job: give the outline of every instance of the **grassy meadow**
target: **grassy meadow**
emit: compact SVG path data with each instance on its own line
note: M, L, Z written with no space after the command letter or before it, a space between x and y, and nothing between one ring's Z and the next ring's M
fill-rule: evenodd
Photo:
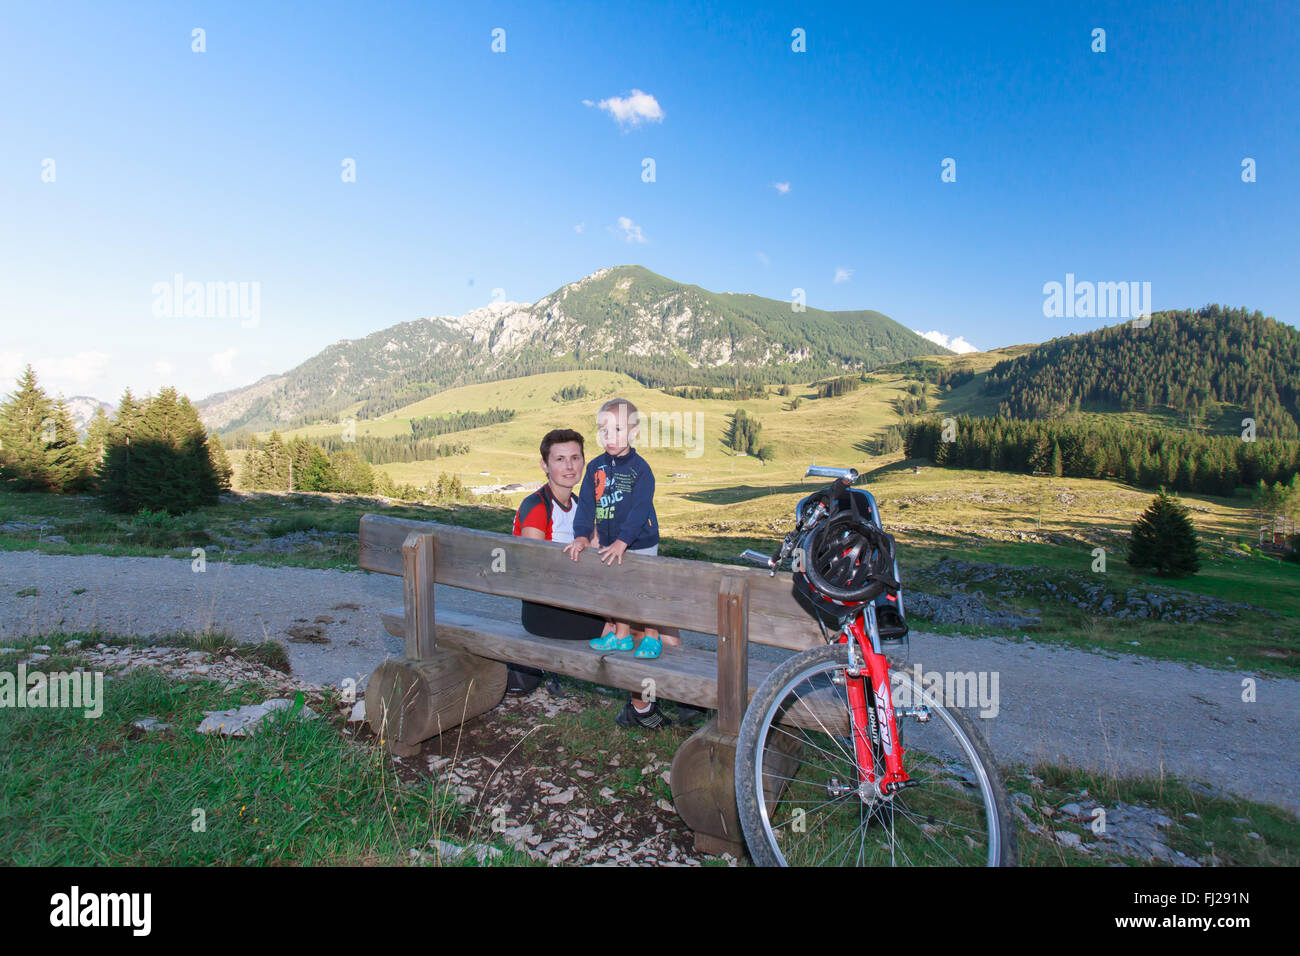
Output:
M638 448L656 473L657 509L662 519L709 510L705 493L738 485L776 488L799 483L808 463L871 468L887 462L872 455L874 437L901 421L892 403L906 393L911 380L897 374L875 373L875 382L836 398L818 399L812 384L792 385L790 396L780 396L776 386L769 387L767 397L740 401L677 398L644 386L624 374L600 371L550 373L447 390L372 421L356 421L356 436L390 437L410 434L410 420L493 406L517 411L512 421L442 436L438 441L468 443L470 453L436 460L380 465L396 482L422 487L442 473L456 474L466 486L541 482L537 446L545 432L563 426L583 432L589 457L601 451L596 441L595 413L606 399L621 395L636 404L644 417ZM734 454L725 443L731 416L740 408L763 423L760 443L773 445L777 457L766 465L754 457ZM983 407L977 379L939 398L930 385L931 406L956 415ZM965 364L981 372L1016 349L1012 349L967 356L948 356L932 359L942 364ZM341 423L324 423L282 432L285 438L339 436ZM653 414L671 422L690 420L690 432L661 427L657 441L649 432ZM589 398L560 403L552 398L563 386L585 385ZM238 471L243 455L231 452Z
M880 371L854 392L819 400L811 383L743 402L676 398L609 371L545 374L448 390L373 421L356 422L357 435L408 435L412 418L497 406L517 410L512 421L443 436L440 440L467 443L468 455L379 466L398 483L424 487L441 473L456 474L465 486L540 485L537 444L547 429L571 426L586 435L588 456L597 454L594 417L602 401L619 394L637 404L644 418L639 450L656 470L656 502L666 555L729 562L745 548L773 549L788 529L794 503L825 480L802 477L809 463L856 467L879 502L886 527L897 536L904 578L946 557L1012 568L1040 568L1044 580L1059 579L1063 593L1083 587L1080 574L1116 593L1184 591L1258 607L1223 624L1122 620L1090 614L1062 600L1007 599L1006 606L1041 615L1042 625L1015 635L1133 654L1290 674L1300 673L1300 567L1254 551L1258 525L1249 499L1184 494L1203 546L1203 570L1190 579L1164 580L1133 572L1124 562L1127 532L1154 494L1119 482L940 468L903 461L901 452L876 456L874 438L901 420L893 405L914 380ZM355 567L357 521L368 510L506 532L524 490L486 502L399 503L346 495L243 493L183 516L106 514L93 499L0 492L0 549L188 557L194 547L210 548L209 559L315 567ZM777 449L774 461L733 454L724 444L730 418L739 407L762 422L761 442ZM943 394L928 386L931 410L944 414L989 413L976 379ZM978 373L1023 347L933 360L943 364L969 366ZM688 438L665 429L651 442L649 421L653 414L693 423ZM562 386L585 385L588 397L563 403L552 400ZM285 432L310 438L339 433L337 422ZM940 598L963 581L943 579L926 585ZM1106 550L1106 573L1092 572L1096 547ZM239 474L243 455L230 452Z

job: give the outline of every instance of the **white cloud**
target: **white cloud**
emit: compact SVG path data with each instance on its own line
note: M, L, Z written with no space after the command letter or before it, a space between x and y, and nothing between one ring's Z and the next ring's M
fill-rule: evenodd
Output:
M18 378L22 373L25 364L20 354L15 352L0 352L0 394L4 393Z
M766 266L770 265L770 260L768 256L761 251L757 251L756 256L762 265Z
M777 191L783 195L789 193L791 186L790 182L786 182L774 182L772 185Z
M585 222L583 223L579 223L574 226L574 231L579 234L583 233L585 229Z
M951 338L945 334L936 330L923 333L918 330L912 330L917 334L930 341L958 353L976 352L981 350L960 336Z
M30 359L17 352L0 352L0 397L10 391L29 362L36 372L38 383L48 395L71 395L91 391L104 383L104 375L113 358L110 354L97 351L82 351L69 355Z
M234 374L233 363L233 359L237 356L238 352L236 349L232 348L222 352L214 353L210 358L210 364L212 369L219 374L223 376L230 376Z
M843 267L839 267L835 270L834 279L834 284L840 284L844 282L849 281L853 273L853 270Z
M155 372L160 376L166 378L172 376L175 370L174 364L170 361L166 359L160 359L155 362L154 367Z
M619 217L618 222L618 226L622 231L627 242L632 243L643 243L647 241L640 226L636 224L628 217Z
M49 393L84 391L101 382L112 358L110 354L97 351L81 351L69 356L56 356L39 359L32 363L42 384Z
M610 114L622 128L636 127L645 122L663 122L664 112L654 96L634 88L626 97L611 97L595 103L588 99L582 100L583 104L590 107L594 106Z

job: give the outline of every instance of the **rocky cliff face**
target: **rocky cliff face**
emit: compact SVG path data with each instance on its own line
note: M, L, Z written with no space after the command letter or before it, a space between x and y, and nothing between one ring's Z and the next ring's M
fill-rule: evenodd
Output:
M89 396L74 396L65 400L65 401L75 426L79 434L84 434L97 409L102 408L107 415L112 416L115 410L114 406L108 403Z

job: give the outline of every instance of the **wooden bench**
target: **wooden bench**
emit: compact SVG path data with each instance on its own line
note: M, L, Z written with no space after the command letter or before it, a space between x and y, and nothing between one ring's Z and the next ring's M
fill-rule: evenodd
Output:
M763 570L627 553L621 565L605 566L592 548L574 563L558 543L370 514L360 521L360 567L404 578L404 607L382 614L387 631L405 640L405 659L387 659L373 671L366 694L366 712L371 726L393 753L416 754L420 743L496 706L505 693L507 663L531 666L634 692L652 688L654 696L718 711L717 715L678 747L669 776L675 807L694 834L699 852L740 855L744 847L736 807L733 779L736 737L752 691L776 665L748 659L749 641L800 651L823 643L816 625L793 599L788 577L772 578ZM629 653L594 651L585 641L545 639L525 632L517 620L501 621L434 609L435 584L717 635L717 651L667 646L658 660L640 660ZM824 715L804 715L813 727L832 718L834 706ZM789 722L805 724L797 714Z

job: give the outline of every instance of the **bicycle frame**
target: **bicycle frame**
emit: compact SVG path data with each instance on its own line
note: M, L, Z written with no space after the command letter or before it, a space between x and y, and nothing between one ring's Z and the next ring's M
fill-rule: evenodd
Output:
M859 794L862 799L870 801L889 796L912 783L902 764L903 753L893 705L889 666L882 650L876 618L876 603L890 598L887 591L863 606L840 632L838 643L849 644L849 664L846 686L850 707L851 732L860 784L869 785L873 792ZM791 553L798 538L827 515L826 497L847 490L861 499L872 523L883 531L876 500L870 493L851 486L858 476L856 470L812 466L805 474L837 478L830 488L805 497L796 504L796 528L786 535L780 552L770 557L748 549L741 557L768 568L772 576ZM871 739L877 735L880 741L885 763L882 774L872 751ZM873 711L863 680L863 665L872 688Z
M868 603L841 632L838 643L849 644L849 668L846 677L846 690L849 701L851 732L860 781L871 786L874 792L868 799L888 796L909 785L910 779L903 767L904 750L900 741L892 697L889 664L881 649L876 627L874 605ZM885 765L881 775L872 749L871 731L874 727L879 737ZM863 679L863 669L872 687L875 706L872 712ZM855 650L862 656L856 660Z

